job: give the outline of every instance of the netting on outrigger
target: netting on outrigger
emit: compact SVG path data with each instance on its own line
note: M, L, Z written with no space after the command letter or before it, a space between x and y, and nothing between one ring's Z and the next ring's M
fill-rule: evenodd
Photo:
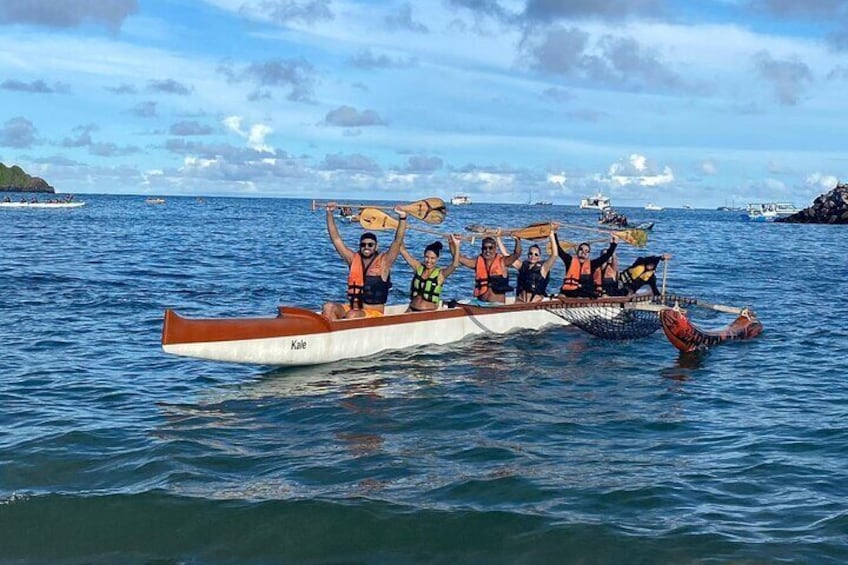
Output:
M658 315L660 310L674 305L685 306L691 299L668 294L664 296L642 296L596 299L559 299L541 303L539 307L547 310L590 334L607 339L634 339L649 336L661 328L661 323Z

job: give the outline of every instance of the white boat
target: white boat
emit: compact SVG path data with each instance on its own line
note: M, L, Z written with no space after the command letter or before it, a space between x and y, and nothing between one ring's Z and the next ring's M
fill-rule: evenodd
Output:
M779 218L787 217L800 211L794 204L782 202L769 202L767 203L749 203L746 208L746 211L742 218L752 221L764 222L773 221Z
M605 210L611 207L611 203L610 198L603 195L600 192L595 195L581 199L580 208L583 209Z
M654 211L662 211L664 208L656 204L652 203L648 203L645 207L645 210Z
M471 200L468 195L456 195L451 198L451 205L471 205Z
M41 209L78 208L84 206L86 202L0 202L0 207L7 208L34 208Z
M171 354L216 361L284 366L313 365L369 356L385 351L421 346L453 343L470 336L482 334L501 334L516 330L540 330L547 327L575 325L597 335L605 320L610 322L611 331L618 332L631 322L634 329L628 337L646 336L660 328L656 306L649 295L606 299L552 299L537 303L512 303L491 307L482 307L459 303L433 311L408 313L406 304L387 306L384 316L330 321L318 313L299 308L279 306L277 318L188 319L169 309L165 313L162 337L163 350ZM582 321L592 322L584 328Z
M546 200L542 200L544 201L538 201L533 204L536 206L552 206L554 202Z
M165 204L165 200L162 198L147 198L144 203L156 205Z

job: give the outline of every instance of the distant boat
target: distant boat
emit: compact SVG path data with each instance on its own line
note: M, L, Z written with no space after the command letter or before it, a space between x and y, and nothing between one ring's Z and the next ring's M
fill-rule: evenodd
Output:
M538 201L534 203L534 205L539 206L549 206L553 205L553 202L551 201Z
M749 203L742 218L751 221L764 222L773 221L778 218L787 217L800 211L794 204L781 202L769 202L767 203Z
M71 208L76 208L84 206L86 202L70 202L66 201L64 202L0 202L0 207L7 208L27 208L48 209Z
M681 207L686 210L691 210L692 208L692 206L688 204L685 204Z
M645 210L654 211L662 211L664 208L660 206L653 203L650 203L645 206Z
M165 200L162 198L147 198L144 203L157 205L161 204L165 204Z
M603 196L600 192L593 196L581 199L580 208L583 209L605 210L611 207L610 197Z
M456 195L451 198L451 205L471 205L471 200L468 195Z

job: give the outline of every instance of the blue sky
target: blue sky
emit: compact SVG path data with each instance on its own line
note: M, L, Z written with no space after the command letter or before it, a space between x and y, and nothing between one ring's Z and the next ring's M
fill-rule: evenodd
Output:
M0 0L0 162L19 165L66 193L262 196L401 200L468 193L474 201L521 203L533 199L571 205L600 190L616 205L712 206L781 199L804 206L848 175L848 2L842 0L441 0L387 2L338 0L61 0Z

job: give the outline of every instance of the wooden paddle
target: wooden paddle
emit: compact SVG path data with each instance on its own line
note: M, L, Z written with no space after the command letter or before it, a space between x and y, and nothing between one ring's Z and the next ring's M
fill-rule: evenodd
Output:
M409 215L432 225L437 225L443 222L447 213L445 202L439 198L432 197L407 204L399 207ZM353 209L376 209L393 210L394 206L387 206L364 204L352 204L340 203L335 205L339 208L347 207ZM326 208L328 203L324 202L323 203L312 200L312 212L319 208Z
M646 231L638 229L612 230L608 230L579 225L565 224L558 224L559 227L564 227L600 233L616 235L621 241L628 243L636 247L643 247L647 244L648 236Z
M398 226L398 220L392 216L376 208L366 207L360 211L359 218L359 223L364 229L371 230L396 230ZM407 229L431 234L445 238L449 238L450 234L444 233L434 230L416 226L408 225ZM462 237L464 239L474 241L469 237Z
M549 222L545 223L538 223L529 225L523 228L489 228L480 225L474 224L465 227L466 230L479 235L492 237L503 236L508 236L531 240L538 240L548 238L555 228L555 224Z

